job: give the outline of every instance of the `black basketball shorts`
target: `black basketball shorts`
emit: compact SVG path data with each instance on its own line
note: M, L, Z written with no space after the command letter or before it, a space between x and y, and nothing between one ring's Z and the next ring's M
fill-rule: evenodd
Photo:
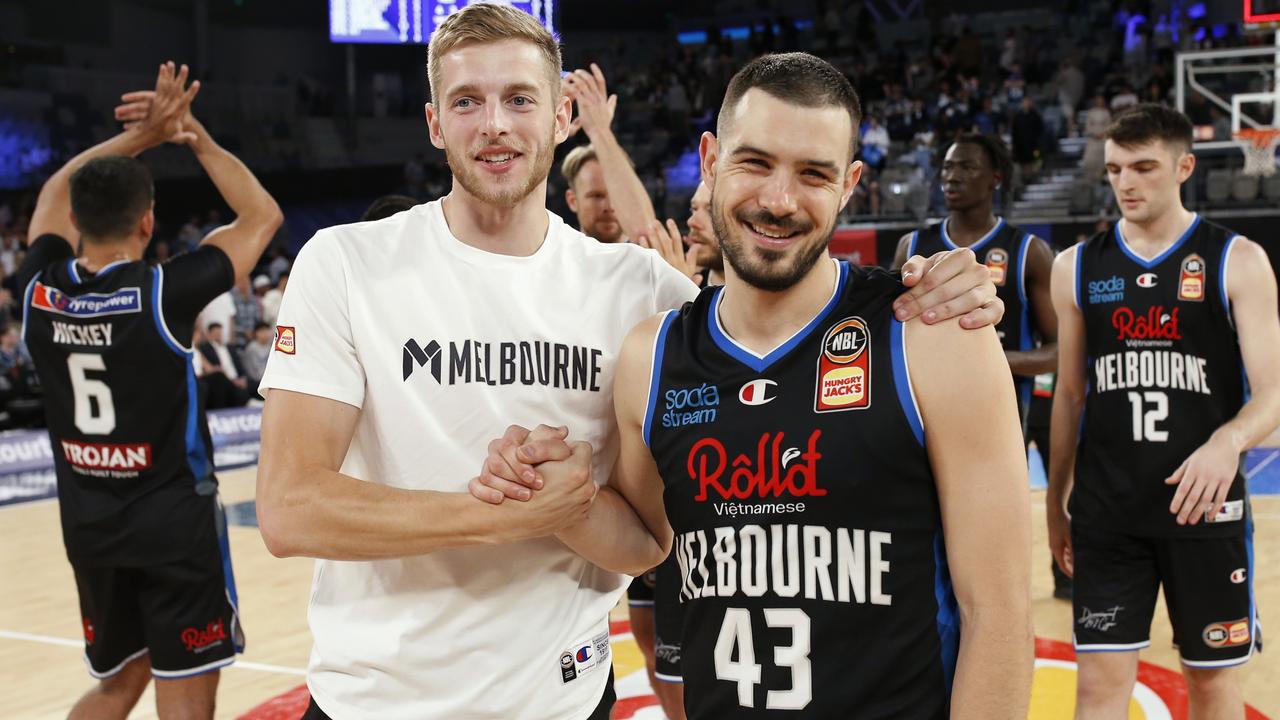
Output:
M127 663L148 653L152 674L158 679L178 679L216 670L233 662L235 654L243 651L244 639L237 612L235 587L223 528L220 539L196 554L175 563L142 567L73 566L78 592L84 632L86 664L92 677L104 680L120 672Z
M1188 538L1140 537L1074 524L1071 529L1074 558L1074 642L1077 653L1134 651L1149 646L1149 632L1160 587L1164 588L1173 635L1183 663L1193 667L1225 667L1245 663L1262 643L1252 589L1254 569L1251 526L1236 536Z

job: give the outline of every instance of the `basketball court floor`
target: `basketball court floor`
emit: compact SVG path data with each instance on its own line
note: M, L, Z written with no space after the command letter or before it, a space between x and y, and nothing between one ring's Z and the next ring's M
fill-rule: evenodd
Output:
M65 717L79 695L93 685L83 666L81 633L72 573L63 552L56 501L48 499L0 506L0 679L0 718L30 720ZM268 553L253 522L252 502L255 469L250 467L221 474L223 498L231 521L230 538L248 648L238 663L222 672L217 717L259 720L296 720L305 704L304 671L311 643L305 619L313 563L306 559L276 559ZM1072 718L1075 670L1069 645L1072 616L1069 602L1051 599L1052 584L1044 525L1044 491L1035 491L1029 509L1034 527L1034 605L1038 656L1031 715L1036 720ZM1130 708L1130 718L1185 718L1185 695L1162 606L1153 627L1152 648L1142 653L1141 682ZM1255 586L1264 621L1280 608L1280 494L1255 495ZM656 720L662 717L648 689L641 658L628 629L625 605L614 612L615 664L620 699L614 717ZM1280 651L1256 655L1241 671L1251 718L1280 718ZM1280 449L1255 450L1247 466L1257 480L1280 468ZM153 694L149 689L131 718L155 718Z

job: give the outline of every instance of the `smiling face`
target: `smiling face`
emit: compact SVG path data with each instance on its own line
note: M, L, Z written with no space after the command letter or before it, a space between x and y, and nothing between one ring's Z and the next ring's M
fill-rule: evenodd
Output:
M1195 157L1178 144L1156 140L1128 147L1109 139L1105 143L1105 158L1107 175L1123 217L1130 222L1141 224L1149 222L1176 208L1181 206L1180 187L1194 171Z
M569 102L548 80L545 57L532 42L514 39L458 46L439 58L438 101L427 105L427 117L433 145L443 149L457 185L482 203L502 208L512 207L545 184L553 159L554 147L566 137L569 119Z
M825 253L838 213L851 195L861 171L861 163L849 163L854 129L848 111L841 106L805 107L783 101L756 87L745 92L721 127L720 138L705 133L701 147L703 178L711 189L711 219L724 256L738 277L756 288L772 291L786 290L801 280Z

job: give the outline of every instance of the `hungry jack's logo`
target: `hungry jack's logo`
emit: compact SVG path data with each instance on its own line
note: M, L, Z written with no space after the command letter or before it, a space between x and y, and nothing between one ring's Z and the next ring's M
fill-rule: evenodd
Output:
M1008 252L1002 248L993 248L986 253L985 264L990 272L993 284L999 286L1003 286L1006 282L1009 260Z
M1192 254L1183 259L1181 266L1178 299L1185 301L1203 301L1204 297L1205 267L1205 261L1197 254Z
M861 317L849 317L838 322L829 329L823 338L821 354L818 359L815 406L816 413L868 408L870 403L869 390L870 376L869 329Z

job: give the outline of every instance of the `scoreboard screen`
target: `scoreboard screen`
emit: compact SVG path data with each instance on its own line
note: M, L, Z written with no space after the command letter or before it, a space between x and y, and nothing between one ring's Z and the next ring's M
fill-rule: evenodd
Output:
M426 44L434 30L445 18L469 4L473 4L481 0L329 0L329 22L331 43ZM530 0L522 1L482 0L509 5L532 15L551 32L558 37L555 27L555 0Z

